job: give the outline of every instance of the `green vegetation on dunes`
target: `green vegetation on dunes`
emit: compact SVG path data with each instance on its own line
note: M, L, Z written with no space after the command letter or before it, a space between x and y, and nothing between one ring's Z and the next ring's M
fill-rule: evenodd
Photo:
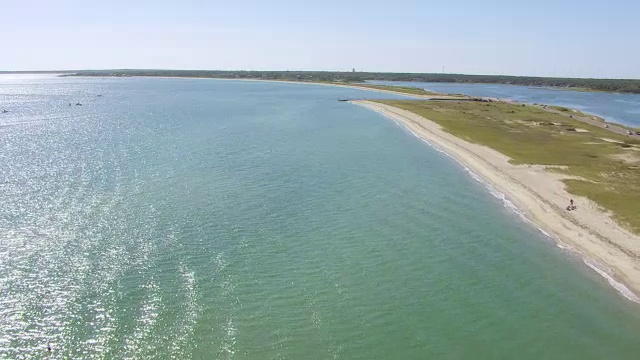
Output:
M553 170L578 178L564 181L570 193L587 197L612 212L617 220L632 231L640 234L640 138L615 134L603 128L584 123L561 114L553 113L536 106L498 102L486 103L462 101L378 101L411 111L439 124L448 132L467 141L488 146L510 157L513 164L533 164L562 166Z

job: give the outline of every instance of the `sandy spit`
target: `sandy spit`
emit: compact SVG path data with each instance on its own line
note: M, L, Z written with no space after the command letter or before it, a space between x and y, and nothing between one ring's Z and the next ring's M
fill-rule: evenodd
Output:
M569 177L548 171L544 166L510 164L507 156L486 146L470 143L445 132L438 124L414 113L391 106L370 101L352 101L352 103L371 109L405 126L416 135L450 156L502 193L531 221L556 240L561 247L569 248L583 256L583 261L601 275L627 299L640 303L640 237L622 227L614 221L609 213L587 198L569 194L561 180ZM565 211L571 198L579 208L574 211Z
M360 86L356 83L352 84L324 83L322 82L304 81L277 80L267 79L239 78L226 78L204 77L193 77L171 76L136 76L134 77L153 78L162 78L169 79L173 78L182 79L198 79L228 81L259 82L293 84L312 85L316 85L348 88L368 91L398 95L404 96L417 99L431 99L435 98L442 99L457 99L462 98L459 96L453 96L445 94L432 95L432 94L425 95L411 94L397 91L382 89L377 89L368 87Z

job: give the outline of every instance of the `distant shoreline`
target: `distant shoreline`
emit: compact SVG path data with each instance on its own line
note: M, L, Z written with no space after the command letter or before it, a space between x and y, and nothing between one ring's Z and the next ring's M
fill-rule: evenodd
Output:
M155 70L116 69L112 70L88 70L62 71L63 76L106 76L123 77L130 76L179 77L218 78L241 79L254 79L292 81L321 81L355 83L369 81L431 82L438 83L500 84L539 87L548 87L567 90L630 93L640 94L640 79L603 79L581 78L565 78L518 76L454 74L431 73L390 73L368 72L294 71L244 71L200 70Z
M547 171L544 166L534 165L514 165L509 162L509 157L489 147L465 141L443 130L440 125L412 112L389 105L371 101L353 101L352 103L362 106L379 113L403 125L414 134L450 156L502 193L522 211L526 217L562 244L566 244L579 253L585 255L584 263L607 279L609 283L628 299L640 304L640 272L636 252L640 243L640 236L625 229L614 221L610 214L589 199L568 193L562 180L562 175ZM566 212L563 207L570 197L580 204L579 212Z
M276 83L310 85L315 85L339 87L384 93L412 97L418 99L433 99L434 97L452 99L469 97L465 95L455 96L444 94L427 94L423 95L385 89L378 89L366 86L359 86L364 84L335 83L325 82L299 81L289 80L250 79L217 78L209 77L197 77L175 76L147 76L141 75L139 76L132 76L130 77L143 78L161 78L174 79L204 79L213 80L232 81L255 82ZM104 76L107 77L117 77L115 76Z

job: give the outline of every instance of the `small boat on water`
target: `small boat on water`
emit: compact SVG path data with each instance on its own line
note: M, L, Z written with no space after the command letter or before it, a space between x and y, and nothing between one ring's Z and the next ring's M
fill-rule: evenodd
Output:
M8 113L9 111L5 109L4 110L3 108L2 113Z
M351 100L348 99L338 99L339 102L347 102Z
M82 106L83 105L79 102L74 105L78 106Z

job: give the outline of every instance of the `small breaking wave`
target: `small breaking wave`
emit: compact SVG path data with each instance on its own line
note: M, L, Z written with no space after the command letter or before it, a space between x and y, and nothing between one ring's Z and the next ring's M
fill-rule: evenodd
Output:
M640 298L627 287L622 283L614 279L611 273L610 269L592 260L587 258L583 258L583 262L590 268L607 280L610 285L626 298L631 301L640 304Z

